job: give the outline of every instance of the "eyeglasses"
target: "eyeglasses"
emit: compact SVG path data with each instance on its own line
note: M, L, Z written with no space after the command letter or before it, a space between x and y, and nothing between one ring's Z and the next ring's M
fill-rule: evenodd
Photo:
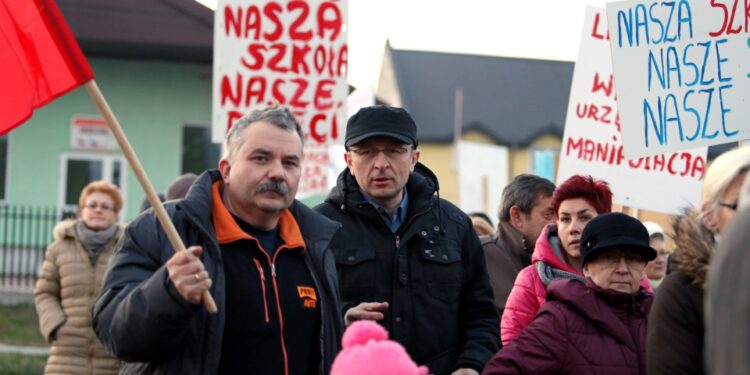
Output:
M110 210L114 211L114 207L109 205L105 203L92 202L87 204L83 207L93 210L99 208L105 211L109 211Z
M719 206L729 208L735 211L737 210L738 206L738 204L736 203L732 204L721 202L718 203Z
M369 160L374 159L381 151L389 160L398 160L404 157L409 151L409 149L405 147L387 147L383 148L350 148L349 150L359 157L365 160Z
M643 256L636 254L628 253L624 254L620 253L605 253L595 258L595 261L599 261L610 267L618 265L620 263L620 259L624 259L627 266L631 268L644 268L647 262Z

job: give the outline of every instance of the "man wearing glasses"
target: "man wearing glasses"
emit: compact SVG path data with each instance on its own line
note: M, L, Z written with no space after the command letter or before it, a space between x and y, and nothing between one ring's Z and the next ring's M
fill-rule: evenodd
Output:
M499 323L480 242L472 229L470 220L459 208L435 195L438 190L438 179L428 168L418 162L420 153L417 149L416 123L404 109L385 106L365 107L349 119L346 131L344 157L348 166L338 177L337 185L316 211L342 224L343 228L335 236L331 245L337 264L346 324L363 319L377 321L389 331L391 338L403 344L417 364L428 366L431 373L439 375L458 374L478 374L486 363L499 348Z

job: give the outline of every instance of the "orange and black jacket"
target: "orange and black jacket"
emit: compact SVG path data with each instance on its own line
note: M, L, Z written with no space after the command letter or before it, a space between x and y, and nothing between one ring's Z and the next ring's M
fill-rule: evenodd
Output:
M267 257L254 238L229 229L231 217L216 218L212 184L220 179L219 171L211 170L199 176L186 199L165 205L185 245L201 245L204 250L201 258L213 281L211 292L219 308L217 315L210 315L200 305L193 305L184 300L169 281L165 264L174 252L153 213L149 210L129 225L110 263L104 286L94 309L94 329L103 344L120 359L141 364L124 364L124 373L216 374L223 356L243 354L247 366L262 357L266 361L254 373L298 374L309 366L297 358L320 359L317 371L304 373L327 374L338 350L343 326L334 259L329 247L330 241L340 225L321 216L297 201L290 207L280 225L279 233L283 241L272 257ZM248 291L239 291L229 278L238 276L233 269L227 273L227 263L236 266L244 256L248 267L247 279L241 281ZM301 328L319 333L311 337L291 330ZM249 298L245 306L235 301L243 293ZM238 325L236 312L249 313ZM318 316L299 315L310 310L317 310ZM319 324L319 328L302 326L306 323ZM236 238L226 237L227 233L240 235ZM224 255L238 249L229 258ZM296 309L286 307L296 303Z

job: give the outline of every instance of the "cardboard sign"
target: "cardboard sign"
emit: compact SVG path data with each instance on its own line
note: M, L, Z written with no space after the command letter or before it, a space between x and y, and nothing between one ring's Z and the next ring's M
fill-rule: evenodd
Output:
M325 192L327 185L325 180L328 155L325 145L343 142L346 117L348 47L345 28L347 21L347 0L278 1L258 0L219 0L215 13L214 46L212 137L213 142L223 142L226 131L235 121L250 111L276 104L288 105L293 111L304 129L306 142L301 184L297 193L301 196Z
M750 5L746 0L682 0L678 1L634 1L607 3L607 11L612 58L626 157L630 158L736 141L750 137L750 49L749 41Z
M706 167L706 148L663 154L628 160L623 150L624 125L618 115L618 99L615 94L605 13L601 8L587 7L583 34L574 73L569 101L557 180L558 185L574 174L583 174L607 181L614 194L614 202L622 205L669 213L677 213L681 207L699 204L702 181Z

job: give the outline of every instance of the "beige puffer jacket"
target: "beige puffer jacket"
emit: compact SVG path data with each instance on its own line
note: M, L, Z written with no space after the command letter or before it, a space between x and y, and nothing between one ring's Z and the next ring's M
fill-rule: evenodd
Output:
M119 365L117 360L108 353L97 339L92 328L91 311L102 284L106 268L116 242L123 234L123 226L119 226L113 239L108 242L97 257L96 264L92 267L89 255L77 238L75 228L76 220L67 220L58 224L54 229L54 242L48 247L35 289L35 301L39 320L40 330L45 339L52 344L44 374L117 374Z

